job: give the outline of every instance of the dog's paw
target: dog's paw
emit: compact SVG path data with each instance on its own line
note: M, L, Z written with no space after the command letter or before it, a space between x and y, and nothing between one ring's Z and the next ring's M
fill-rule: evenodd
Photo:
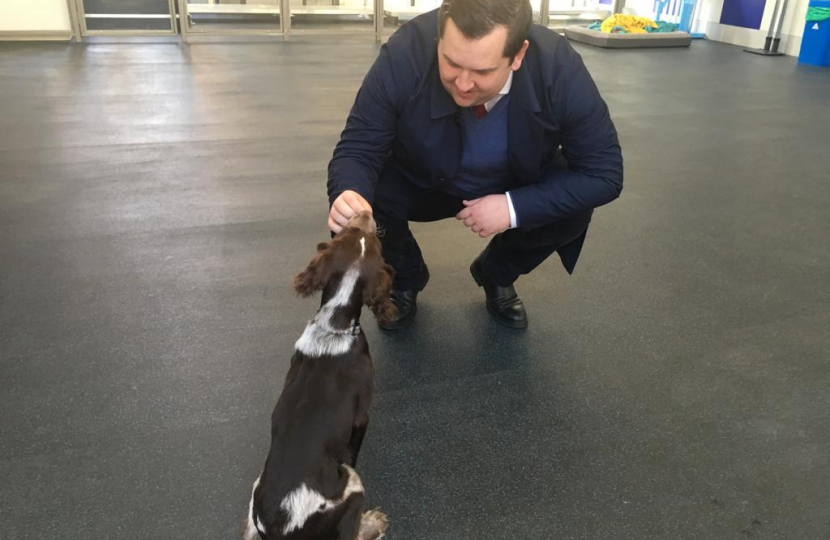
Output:
M358 540L377 540L382 538L388 527L388 519L385 514L377 510L366 511L362 516L359 533Z

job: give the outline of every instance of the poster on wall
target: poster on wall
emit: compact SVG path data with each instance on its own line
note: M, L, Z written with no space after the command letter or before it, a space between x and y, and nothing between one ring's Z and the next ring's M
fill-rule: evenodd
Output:
M766 0L724 0L720 21L721 24L736 26L751 29L760 29L762 19L766 2Z

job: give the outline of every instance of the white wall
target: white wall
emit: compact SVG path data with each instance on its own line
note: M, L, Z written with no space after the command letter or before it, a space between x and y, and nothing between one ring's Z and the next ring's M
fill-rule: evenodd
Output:
M0 0L0 31L27 31L31 32L48 31L71 31L70 19L66 0Z
M745 47L763 48L776 0L767 0L760 30L754 30L727 25L723 25L719 23L721 12L723 5L723 0L698 0L700 3L693 30L705 33L708 39L729 43ZM781 35L780 51L792 56L799 54L809 0L788 0L786 13Z
M623 12L635 14L642 17L652 18L653 19L655 15L654 6L654 0L626 0L624 6L625 6Z

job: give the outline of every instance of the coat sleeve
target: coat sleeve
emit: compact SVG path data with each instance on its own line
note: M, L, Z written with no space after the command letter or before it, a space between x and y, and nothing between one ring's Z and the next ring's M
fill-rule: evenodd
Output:
M520 228L531 229L571 216L583 213L610 202L620 195L623 185L623 160L616 130L606 105L579 55L568 44L564 44L556 57L565 59L557 69L564 69L566 75L560 84L553 86L548 97L560 126L560 141L562 152L568 163L567 169L552 163L542 171L539 183L512 190L511 194Z
M398 83L396 83L389 43L382 47L379 55L362 83L328 168L328 193L330 204L344 191L352 189L372 203L379 176L390 155L396 136L396 128L401 108Z

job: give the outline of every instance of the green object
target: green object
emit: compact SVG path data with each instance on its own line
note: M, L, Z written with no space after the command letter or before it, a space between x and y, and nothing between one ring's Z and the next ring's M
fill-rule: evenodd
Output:
M809 7L807 12L806 21L809 22L821 22L830 19L830 8L816 7Z
M673 23L669 23L664 21L657 21L658 28L646 27L646 31L649 33L668 33L677 31L678 25Z

